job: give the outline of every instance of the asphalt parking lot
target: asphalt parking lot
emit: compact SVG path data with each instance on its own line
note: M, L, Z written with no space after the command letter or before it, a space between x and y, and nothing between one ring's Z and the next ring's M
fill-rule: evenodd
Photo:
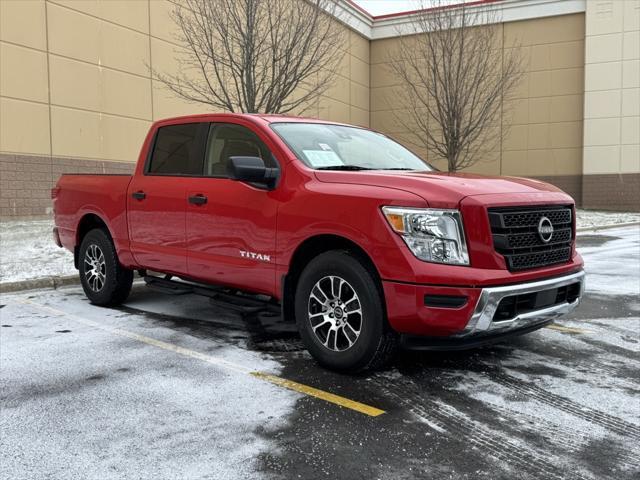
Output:
M156 478L298 478L401 479L450 478L527 479L540 478L631 479L640 477L640 230L635 226L579 236L579 247L587 263L587 294L578 311L554 325L498 345L465 352L401 353L391 369L354 378L318 368L302 348L294 327L269 314L244 316L214 307L203 297L162 295L137 284L127 304L115 310L90 306L79 287L3 295L0 299L0 470L1 478Z

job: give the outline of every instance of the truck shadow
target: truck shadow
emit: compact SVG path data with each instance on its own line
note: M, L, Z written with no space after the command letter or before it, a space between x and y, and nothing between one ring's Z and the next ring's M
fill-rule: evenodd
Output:
M127 314L140 316L151 322L159 322L164 326L201 339L213 339L225 341L235 346L257 351L274 352L288 352L304 350L295 325L289 322L284 322L278 314L268 311L249 313L241 313L211 304L206 297L191 294L170 296L152 291L138 284L133 290L127 304L114 308Z
M328 371L317 365L305 349L294 324L283 320L279 314L267 311L252 313L240 313L210 304L205 297L189 294L169 297L137 285L134 289L128 302L124 305L116 308L125 314L141 316L148 321L160 323L164 326L201 339L220 340L241 348L273 354L295 378L298 372L310 373L309 368L314 370L314 377L324 377L318 371L334 376L350 378L367 378L369 374L345 375ZM400 350L395 360L386 370L402 371L405 376L433 370L475 370L488 363L497 364L511 356L514 349L526 346L532 342L524 337L516 337L507 343L460 351L416 351Z
M195 337L254 351L268 353L283 365L284 373L289 379L306 383L308 378L314 378L314 386L332 388L344 378L346 382L360 384L373 374L345 375L329 371L319 366L306 351L298 334L295 324L284 321L278 313L267 311L252 313L239 313L210 303L206 297L191 294L181 295L168 295L156 292L136 284L127 303L117 309L128 315L134 315L142 317L149 322L155 323ZM613 354L620 353L615 345L599 345L597 339L585 336L569 350L557 347L556 341L545 341L549 331L545 329L481 348L458 351L400 351L394 361L384 371L407 377L422 378L421 382L439 381L438 376L444 372L448 375L454 374L489 373L501 370L508 364L517 364L516 370L526 373L560 378L565 375L565 371L557 367L561 365L582 369L596 363L600 370L624 377L629 376L622 365L602 365L601 353ZM598 315L602 315L608 309L624 309L626 302L604 301L600 298ZM598 300L585 296L585 303Z

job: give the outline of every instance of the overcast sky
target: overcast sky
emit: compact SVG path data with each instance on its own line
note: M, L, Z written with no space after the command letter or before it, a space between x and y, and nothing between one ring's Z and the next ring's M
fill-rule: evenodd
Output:
M353 1L374 16L383 15L393 13L409 11L418 9L425 5L432 4L434 0L355 0ZM447 3L457 3L461 0L447 0Z

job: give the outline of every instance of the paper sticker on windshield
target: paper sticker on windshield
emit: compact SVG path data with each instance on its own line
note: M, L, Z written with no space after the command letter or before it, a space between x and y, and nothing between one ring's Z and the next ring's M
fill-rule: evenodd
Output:
M336 153L332 151L318 150L303 150L303 152L311 166L315 168L325 167L340 166L345 164Z
M328 145L324 143L318 143L318 145L322 150L327 151L332 151L331 147Z

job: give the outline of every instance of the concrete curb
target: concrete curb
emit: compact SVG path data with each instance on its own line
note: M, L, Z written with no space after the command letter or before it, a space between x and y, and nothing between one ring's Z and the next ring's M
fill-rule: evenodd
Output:
M627 227L632 226L636 226L640 225L640 222L629 222L627 223L614 224L606 225L602 225L589 227L585 227L576 229L576 233L588 232L602 230L606 230L610 229Z
M64 286L81 284L77 274L72 276L56 277L48 277L33 279L11 282L0 283L0 293L9 293L21 291L41 289L56 289Z

